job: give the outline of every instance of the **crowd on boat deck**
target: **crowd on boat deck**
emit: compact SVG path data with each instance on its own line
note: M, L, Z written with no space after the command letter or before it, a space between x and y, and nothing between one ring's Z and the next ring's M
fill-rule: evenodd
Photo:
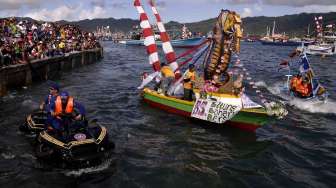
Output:
M78 26L69 24L61 25L56 23L46 22L41 22L30 20L20 20L13 18L6 18L4 19L0 19L0 68L6 66L18 64L23 64L35 59L41 59L50 57L63 55L70 52L92 49L100 46L93 33L85 32L81 30Z

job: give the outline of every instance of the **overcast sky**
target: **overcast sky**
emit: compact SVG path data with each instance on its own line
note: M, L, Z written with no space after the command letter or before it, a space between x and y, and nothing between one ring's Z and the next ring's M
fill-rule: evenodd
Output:
M304 12L336 12L336 0L157 0L158 9L165 22L172 20L182 22L190 22L202 20L214 17L218 15L220 8L234 10L240 13L242 17L253 16L279 16L287 14L294 14ZM133 0L0 0L0 17L19 16L27 16L35 19L52 21L63 20L75 20L112 17L117 18L131 18L138 19L138 15L133 5ZM151 11L148 7L147 0L141 0L146 10Z

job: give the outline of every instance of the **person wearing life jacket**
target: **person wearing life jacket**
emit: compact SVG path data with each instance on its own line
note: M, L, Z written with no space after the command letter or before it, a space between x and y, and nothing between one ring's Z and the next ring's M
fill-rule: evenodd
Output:
M310 86L309 81L303 80L296 88L297 93L302 97L309 97L311 94L311 90L312 90Z
M194 64L190 64L186 73L183 79L184 95L183 99L185 100L192 101L193 89L194 83L196 79L196 73Z
M162 91L162 93L166 95L168 90L170 87L170 86L174 80L175 79L175 75L173 71L167 64L163 63L161 63L161 82L160 87Z
M62 91L59 96L57 96L55 101L54 102L51 106L51 115L53 116L52 127L54 129L57 131L63 132L65 127L64 126L65 121L64 117L65 115L71 118L69 119L72 120L80 121L84 120L85 114L85 108L79 103L75 101L73 97L69 95L70 94L66 91Z
M293 77L290 82L290 87L291 91L295 92L296 91L296 87L302 83L302 79L301 75L297 75Z
M295 92L297 94L301 97L306 97L310 96L311 92L311 90L309 82L303 80L301 75L297 75L291 79L290 85L291 91Z

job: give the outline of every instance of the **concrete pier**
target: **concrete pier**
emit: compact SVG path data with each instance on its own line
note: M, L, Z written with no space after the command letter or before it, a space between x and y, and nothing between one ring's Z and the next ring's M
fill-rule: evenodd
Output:
M0 69L0 96L6 95L8 88L12 88L26 86L31 84L34 82L43 81L47 80L54 75L61 71L71 70L78 67L85 65L94 63L98 61L103 58L103 48L98 48L96 49L88 50L79 52L69 53L64 56L60 56L51 58L34 60L27 64L13 65L6 67Z

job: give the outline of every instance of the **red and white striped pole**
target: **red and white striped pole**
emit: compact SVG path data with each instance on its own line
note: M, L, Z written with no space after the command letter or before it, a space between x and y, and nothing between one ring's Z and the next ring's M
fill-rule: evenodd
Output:
M166 31L164 25L158 12L153 1L151 0L149 0L149 3L156 18L158 28L160 32L160 36L162 43L162 48L165 54L165 57L168 63L171 68L175 73L175 78L177 79L181 77L181 72L180 74L179 66L176 61L176 55L170 41L169 36Z
M143 30L143 34L145 38L144 45L146 46L148 55L149 55L149 63L152 65L155 72L159 72L161 67L160 68L160 63L158 54L157 47L153 33L148 17L143 8L141 5L140 0L134 0L134 5L136 8L140 16L140 25Z

